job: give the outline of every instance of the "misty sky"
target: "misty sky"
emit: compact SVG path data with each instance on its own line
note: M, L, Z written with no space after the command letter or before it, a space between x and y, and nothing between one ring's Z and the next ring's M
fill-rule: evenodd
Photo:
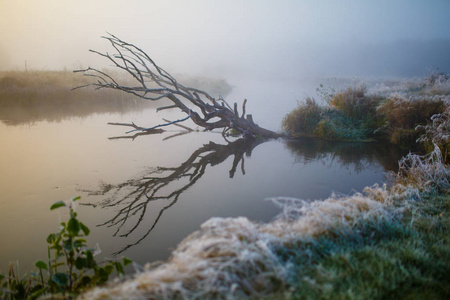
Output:
M87 51L91 49L112 51L100 36L110 32L141 47L162 66L174 73L204 74L218 76L230 76L234 74L269 77L278 76L288 77L318 75L366 75L419 76L437 68L450 72L450 0L383 0L371 1L331 0L327 1L279 0L268 1L260 0L249 1L241 0L174 0L104 1L80 0L74 1L52 0L0 0L0 70L24 70L26 61L28 69L47 70L66 68L70 70L88 66L103 66L104 61Z

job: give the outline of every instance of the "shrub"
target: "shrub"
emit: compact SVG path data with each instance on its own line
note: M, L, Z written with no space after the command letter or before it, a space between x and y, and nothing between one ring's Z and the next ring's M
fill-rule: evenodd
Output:
M345 117L349 118L352 125L360 131L360 135L364 135L366 138L369 137L374 136L374 132L383 122L376 113L378 107L382 101L381 97L373 95L366 95L366 88L362 86L358 88L347 88L345 91L336 93L328 103L330 107L342 112Z
M416 141L423 143L425 147L425 149L429 152L433 150L435 146L438 146L443 154L446 161L446 163L450 163L450 103L447 102L445 105L445 111L440 114L436 114L431 117L431 123L424 126L419 125L417 129L419 129L426 132Z
M282 122L282 127L289 135L293 136L310 135L314 134L317 125L321 118L321 113L322 109L313 98L308 97L304 103L298 105L298 107L285 116Z
M344 115L352 119L362 120L375 117L376 110L382 99L381 97L373 96L367 96L365 87L363 86L357 88L348 88L344 91L338 93L333 96L329 102L330 106L344 113Z
M285 117L282 124L285 131L292 136L300 136L304 135L311 136L319 136L327 139L340 140L364 140L374 135L374 131L380 124L376 112L376 108L382 98L371 96L369 97L365 96L365 87L360 88L349 88L330 97L328 101L328 107L321 107L316 103L314 99L307 98L305 102L299 106Z
M377 113L379 117L385 120L385 125L383 129L390 142L404 146L409 146L415 143L421 134L423 134L423 130L416 130L418 125L426 125L431 119L433 115L444 113L445 106L443 100L428 100L424 99L416 100L408 100L398 97L393 97L388 99L378 108Z
M345 116L341 111L327 108L322 110L321 119L318 123L314 131L314 135L327 139L334 140L343 140L347 141L352 140L354 141L366 139L366 136L363 131L356 127L352 120Z

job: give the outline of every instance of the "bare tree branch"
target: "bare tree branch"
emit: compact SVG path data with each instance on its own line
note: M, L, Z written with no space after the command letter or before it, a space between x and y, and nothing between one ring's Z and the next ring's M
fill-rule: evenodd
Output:
M180 83L171 75L154 62L145 52L133 44L124 41L113 35L102 37L109 41L115 52L114 54L102 53L94 50L90 51L109 60L115 67L123 71L130 76L137 82L137 86L122 85L113 76L94 68L74 71L84 73L84 75L93 77L98 80L90 85L99 88L107 88L116 89L150 101L158 101L166 97L171 101L172 105L160 107L157 111L166 109L177 108L188 115L195 124L207 130L212 130L219 127L225 131L232 129L246 137L260 136L266 138L273 138L281 135L258 126L250 118L245 116L245 99L242 108L242 115L239 116L236 103L233 110L221 96L217 100L206 92L195 88L185 86ZM136 129L137 130L147 130L148 128Z

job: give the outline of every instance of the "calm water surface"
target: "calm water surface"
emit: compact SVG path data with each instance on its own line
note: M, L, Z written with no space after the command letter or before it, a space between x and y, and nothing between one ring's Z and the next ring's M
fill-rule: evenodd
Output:
M46 236L57 230L59 223L67 218L65 210L49 211L50 204L59 200L68 200L78 195L82 197L77 207L80 219L92 229L87 241L92 247L98 242L104 258L124 254L140 264L165 259L182 239L199 228L202 223L213 216L226 217L245 216L252 220L266 222L271 220L280 212L267 198L279 196L297 197L304 199L324 199L333 192L347 194L361 190L366 186L385 181L385 172L394 169L401 154L397 149L371 144L334 143L307 139L299 141L276 140L263 143L247 143L237 139L228 144L219 133L194 132L175 137L176 130L154 135L138 136L132 139L130 134L123 138L126 128L107 126L107 122L131 122L151 126L160 123L162 117L176 119L179 115L158 115L150 109L138 112L88 115L84 117L69 117L58 122L39 121L10 125L6 122L0 122L1 145L0 168L0 271L5 272L9 262L18 262L22 274L30 269L34 260L47 258ZM284 110L258 107L253 116L260 114L265 121L259 123L277 131ZM291 98L283 107L295 107L295 101ZM286 90L286 98L294 92ZM238 89L235 95L240 96Z

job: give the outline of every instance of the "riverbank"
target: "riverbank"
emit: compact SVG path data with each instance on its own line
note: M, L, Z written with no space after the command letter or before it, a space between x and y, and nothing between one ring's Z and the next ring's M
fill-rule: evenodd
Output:
M117 91L104 89L95 91L91 88L72 89L88 84L91 80L80 74L67 70L63 71L6 71L0 72L0 120L9 125L30 124L45 120L51 122L60 122L65 119L73 117L85 117L94 113L118 113L126 111L142 109L149 106L149 104Z
M252 222L246 218L213 218L203 224L199 230L188 237L175 249L168 261L156 266L148 265L145 270L126 281L95 289L81 296L82 299L125 298L146 299L150 298L163 299L225 298L238 299L295 299L299 298L328 299L419 298L449 298L448 279L450 261L449 216L450 170L441 151L448 142L448 137L442 129L448 127L449 120L446 113L434 117L435 122L425 126L426 134L421 137L422 142L433 145L433 149L425 156L410 154L400 160L398 173L390 175L390 179L385 185L368 187L363 192L348 196L333 195L327 199L311 201L288 198L270 199L283 211L276 220L264 224Z
M56 122L73 117L84 117L96 113L121 113L129 111L136 111L155 106L154 102L142 100L138 97L112 89L96 89L92 87L76 88L88 85L96 80L85 75L68 70L52 71L45 71L31 70L29 71L0 71L0 121L10 125L28 124L44 120L52 122ZM196 85L218 94L227 95L233 88L224 80L180 75L181 79L189 85ZM128 78L115 71L106 71L117 78L121 84L134 85Z
M387 81L369 86L362 85L350 87L344 90L338 91L328 89L322 86L318 90L325 105L319 105L314 98L308 98L283 118L282 126L286 133L292 137L307 136L318 137L331 140L350 141L368 141L379 140L397 145L404 148L409 149L416 146L416 141L425 131L423 126L427 124L433 115L441 114L445 111L446 105L450 100L450 82L449 75L444 73L433 73L426 78L406 81Z

